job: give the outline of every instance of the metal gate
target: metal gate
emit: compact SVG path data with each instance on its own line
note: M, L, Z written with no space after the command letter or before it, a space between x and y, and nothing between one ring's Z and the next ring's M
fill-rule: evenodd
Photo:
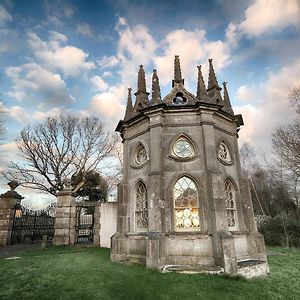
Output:
M94 238L94 217L95 207L93 206L77 206L76 209L76 243L83 244L93 244Z
M26 243L38 243L42 241L43 236L47 236L47 241L52 241L54 234L55 208L55 204L52 204L47 208L43 210L35 211L21 205L17 204L15 208L14 217L11 236L11 244Z

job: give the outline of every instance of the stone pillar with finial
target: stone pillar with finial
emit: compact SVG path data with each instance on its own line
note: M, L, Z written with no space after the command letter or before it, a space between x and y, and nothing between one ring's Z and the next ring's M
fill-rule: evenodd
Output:
M10 188L10 190L5 193L0 195L0 247L7 246L10 244L11 235L13 224L15 209L16 205L19 204L24 197L23 197L18 193L14 190L20 185L17 181L10 181L8 184Z

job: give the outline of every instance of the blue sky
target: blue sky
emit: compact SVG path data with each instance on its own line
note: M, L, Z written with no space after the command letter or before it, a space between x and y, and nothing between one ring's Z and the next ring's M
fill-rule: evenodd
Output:
M119 119L123 117L125 108L127 87L136 88L138 65L143 64L147 74L148 91L152 70L157 68L163 96L171 89L174 55L179 54L184 78L189 91L196 93L196 64L202 64L207 77L207 58L213 58L219 84L226 80L235 112L243 114L245 125L240 132L240 145L247 141L258 149L268 149L270 145L270 136L275 127L290 120L294 113L287 99L288 89L300 85L300 0L268 0L162 1L78 1L20 1L0 0L0 90L6 116L7 131L4 142L0 147L1 154L0 169L5 168L12 159L17 159L14 141L19 131L26 125L41 121L48 116L54 116L66 111L80 116L93 115L101 117L110 131L114 129Z

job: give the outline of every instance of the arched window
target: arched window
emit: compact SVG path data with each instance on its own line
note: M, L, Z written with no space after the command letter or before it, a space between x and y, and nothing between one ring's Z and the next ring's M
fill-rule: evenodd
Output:
M233 185L231 181L229 179L225 181L225 205L227 213L227 217L228 225L229 230L233 230L237 228L237 222L236 207L235 194L235 190Z
M199 210L198 191L195 182L188 177L184 176L177 180L174 186L173 193L175 213L175 230L191 230L196 229L200 227L199 220Z
M141 181L137 183L136 188L136 192L135 197L136 195L135 210L135 220L136 230L139 231L144 231L148 230L148 214L147 195L147 191L145 186L143 182L142 183Z

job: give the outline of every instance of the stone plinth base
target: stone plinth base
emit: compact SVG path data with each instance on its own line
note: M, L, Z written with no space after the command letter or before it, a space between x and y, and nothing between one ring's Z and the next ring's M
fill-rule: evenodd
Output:
M235 235L228 232L221 232L217 234L217 238L207 234L194 233L181 233L163 234L155 232L147 232L149 233L131 234L123 235L115 234L112 238L111 260L119 262L126 261L145 265L149 268L155 269L161 272L168 272L173 271L187 273L214 273L218 274L223 273L233 275L239 275L247 277L263 276L267 274L269 270L263 246L264 244L259 233L254 235L240 234ZM244 265L240 260L252 262L252 264Z

